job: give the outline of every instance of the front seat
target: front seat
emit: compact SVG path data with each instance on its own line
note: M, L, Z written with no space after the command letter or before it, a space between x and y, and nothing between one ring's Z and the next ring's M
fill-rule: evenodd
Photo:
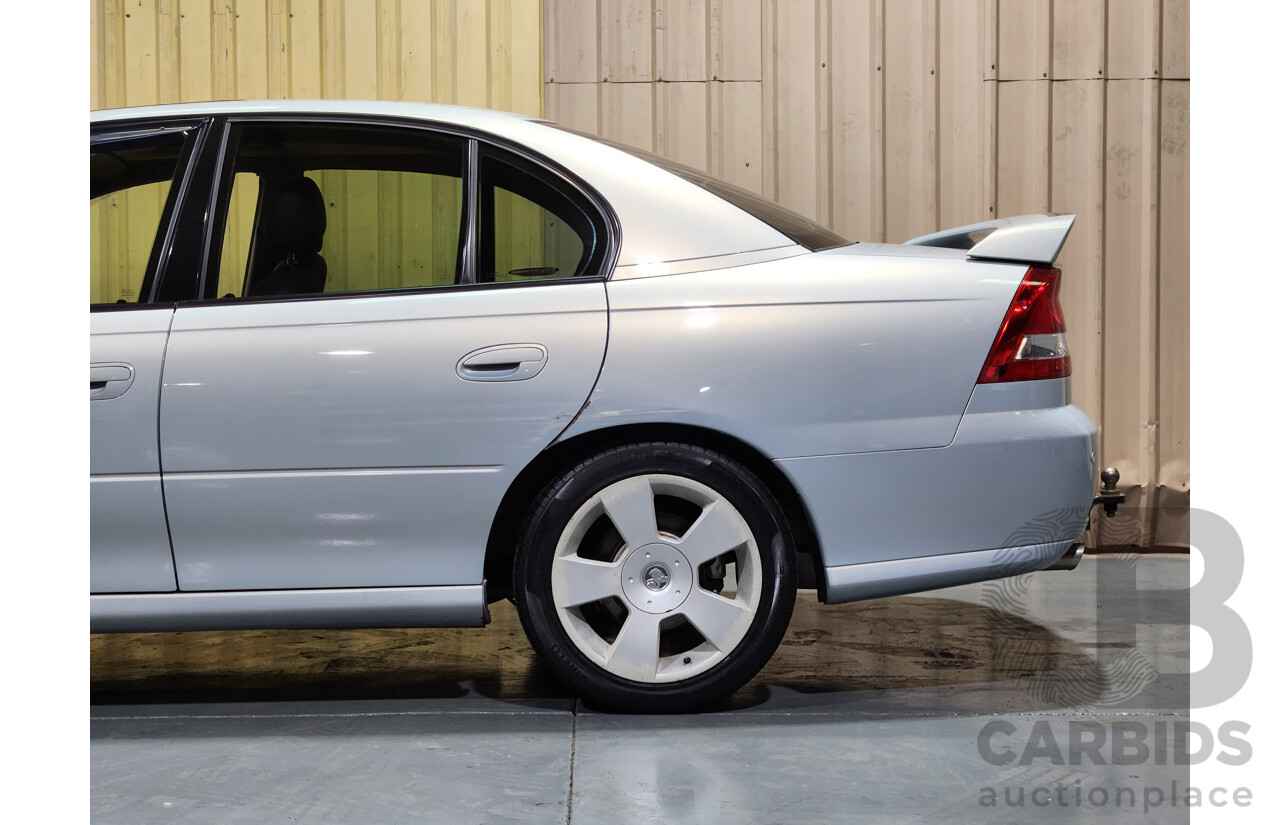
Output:
M327 276L327 263L319 254L326 228L326 211L324 199L316 183L308 178L300 176L265 181L258 232L259 240L270 252L276 262L265 275L255 277L249 294L255 296L307 294L323 292Z

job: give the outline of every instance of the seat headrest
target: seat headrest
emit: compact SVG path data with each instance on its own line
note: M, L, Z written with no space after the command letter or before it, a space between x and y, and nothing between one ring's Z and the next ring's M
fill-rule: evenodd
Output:
M265 181L262 224L270 234L272 244L285 252L301 256L315 254L320 251L326 228L326 210L323 197L316 183L309 178L299 176Z

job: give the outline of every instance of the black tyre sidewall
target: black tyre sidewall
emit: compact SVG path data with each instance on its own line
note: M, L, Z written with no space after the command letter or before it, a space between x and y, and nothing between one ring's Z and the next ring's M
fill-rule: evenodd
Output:
M741 463L710 449L678 443L643 443L609 449L586 460L551 482L533 507L525 523L514 569L514 596L524 629L538 654L559 679L596 704L609 709L636 712L667 712L697 709L726 696L747 682L769 660L785 633L795 601L795 567L793 542L780 507L763 483ZM592 496L614 482L649 473L682 476L704 484L724 497L745 519L754 536L761 560L761 592L759 608L746 636L728 656L704 673L675 683L640 683L612 675L579 651L562 626L551 598L551 565L560 536L574 514Z

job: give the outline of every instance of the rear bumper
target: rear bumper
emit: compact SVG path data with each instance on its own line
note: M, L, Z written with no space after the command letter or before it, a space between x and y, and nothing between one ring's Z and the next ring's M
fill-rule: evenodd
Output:
M1076 543L1072 540L1057 542L889 561L828 567L826 571L827 581L826 602L832 604L929 590L1005 577L1045 569L1055 563Z
M979 386L950 446L939 448L785 459L776 462L801 491L813 520L827 572L828 602L928 589L1041 569L1057 561L1084 529L1095 492L1097 431L1091 420L1073 404L1035 409L1007 409L1018 394ZM1027 387L1022 395L1044 395L1045 388ZM1061 382L1025 382L1049 385Z

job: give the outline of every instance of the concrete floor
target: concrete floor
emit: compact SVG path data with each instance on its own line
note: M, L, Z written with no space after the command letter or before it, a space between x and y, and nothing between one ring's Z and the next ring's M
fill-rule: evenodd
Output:
M694 715L660 717L603 715L575 701L537 665L509 605L495 605L493 624L483 630L300 631L118 635L92 637L91 806L95 823L578 823L796 823L865 822L1188 821L1185 807L1169 807L1170 783L1186 788L1189 775L1158 742L1188 711L1187 556L1086 557L1079 569L828 608L802 593L786 639L767 668L720 709ZM1145 756L1111 746L1125 737L1152 744ZM1011 765L985 762L978 747L989 740L994 763L1008 750ZM1103 736L1107 744L1091 754L1086 744Z

